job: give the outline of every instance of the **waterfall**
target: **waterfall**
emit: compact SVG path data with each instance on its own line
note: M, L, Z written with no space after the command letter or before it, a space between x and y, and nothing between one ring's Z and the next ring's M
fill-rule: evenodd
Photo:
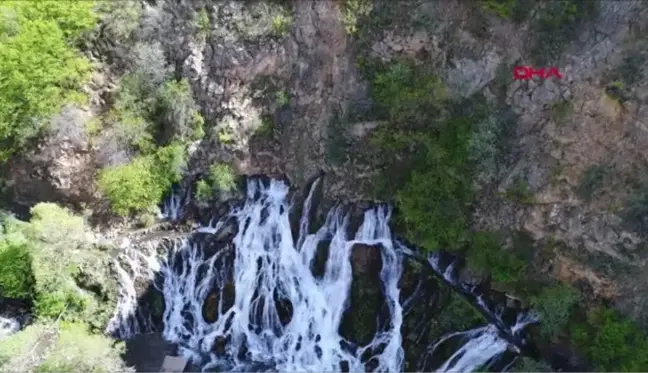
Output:
M125 248L116 263L120 287L118 308L106 330L122 340L153 329L151 318L138 308L136 281L151 280L164 295L163 334L165 339L178 345L179 353L206 371L367 371L394 372L403 370L404 353L401 332L404 317L399 285L405 259L426 261L429 268L456 289L474 298L474 303L488 316L490 324L473 330L452 332L428 348L428 354L434 354L438 347L451 340L461 342L452 356L438 366L425 368L444 372L469 371L488 365L508 350L516 350L524 326L537 320L533 315L520 314L512 325L506 324L496 306L492 306L470 286L458 282L454 273L454 261L443 267L439 255L420 256L416 250L393 238L388 224L391 214L390 206L380 205L366 210L355 232L351 231L350 215L341 207L332 208L319 229L311 229L309 218L314 191L320 180L315 181L305 199L298 224L297 237L293 237L290 215L293 208L289 198L289 187L284 181L249 178L244 202L182 239L155 246ZM385 311L371 340L363 345L346 339L340 331L345 313L350 312L350 289L354 278L351 256L356 245L368 246L381 260L379 276ZM323 272L316 276L312 268L317 259L318 248L324 245L328 248ZM180 198L172 197L166 205L167 218L176 219L181 212Z

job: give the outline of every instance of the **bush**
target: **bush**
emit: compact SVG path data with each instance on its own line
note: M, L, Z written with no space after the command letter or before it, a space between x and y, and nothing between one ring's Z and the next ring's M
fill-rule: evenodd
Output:
M12 14L15 21L12 32L4 34L0 39L0 74L3 78L0 82L0 150L0 161L5 161L30 139L37 135L46 123L49 117L59 111L63 104L84 97L78 90L89 76L90 64L71 45L87 31L93 28L96 22L96 17L92 10L93 2L69 2L39 1L35 2L5 1L0 4L0 13Z
M372 98L380 105L389 112L390 120L396 123L417 125L439 116L446 101L446 90L438 77L424 72L405 62L401 62L392 65L384 71L377 74L372 84Z
M205 202L211 198L213 194L213 188L211 184L204 180L199 180L196 185L196 198L200 201Z
M157 94L157 110L160 126L158 144L166 144L176 141L196 140L200 138L204 135L203 125L204 121L193 98L191 88L187 79L176 82L167 82L162 86Z
M54 319L60 316L65 320L82 320L98 329L103 329L113 310L112 305L115 296L111 292L114 287L114 281L108 274L108 263L110 259L105 252L91 250L88 244L88 230L82 218L74 215L67 210L51 203L42 203L31 208L32 217L29 223L10 218L4 220L4 245L28 247L31 258L31 270L34 281L33 286L34 315L42 319Z
M632 193L623 210L622 215L625 223L628 227L628 229L635 231L642 235L648 234L648 179L644 179L640 184L638 188Z
M588 312L586 321L574 325L572 332L572 338L575 345L579 347L594 364L596 370L603 371L648 371L648 342L643 332L629 320L625 319L614 310L604 307L599 307Z
M129 0L123 1L118 2L106 1L99 1L97 4L97 12L101 18L101 24L105 33L105 37L114 42L119 44L127 41L131 38L134 31L139 27L142 14L142 9L141 4L137 1Z
M184 163L184 149L178 145L170 145L170 146L158 149L154 155L148 156L140 156L127 165L107 168L101 171L99 177L99 187L108 198L114 211L119 215L124 216L150 208L160 202L165 192L170 188L172 184L180 180Z
M0 268L3 268L0 272L0 296L4 297L21 299L32 300L34 296L34 289L35 281L32 269L32 259L28 248L24 245L15 245L8 242L4 242L0 241Z
M283 14L279 14L274 17L272 21L272 28L276 36L285 36L290 30L292 22L292 17Z
M471 235L468 250L466 254L468 265L473 268L489 273L494 283L498 285L507 287L519 283L521 279L526 273L527 266L525 261L517 252L514 248L508 249L502 247L499 236L495 233L489 232L476 232Z
M557 60L564 49L576 35L581 25L586 21L596 16L598 8L597 2L585 2L574 0L559 0L545 3L532 27L535 39L534 44L530 52L535 64L545 66Z
M214 186L223 192L229 192L235 189L236 186L235 175L231 166L227 164L221 163L215 163L210 168L209 178L213 186Z
M597 191L604 186L610 170L610 166L603 164L591 166L583 173L576 189L577 194L586 201L590 201Z
M58 339L44 361L36 368L34 372L100 372L133 371L126 367L120 356L124 351L125 347L123 342L115 345L113 341L103 335L90 334L86 325L78 323L64 323L60 329Z
M532 298L532 303L533 307L540 315L541 319L540 330L543 337L553 339L561 335L564 331L571 317L573 308L581 301L581 296L577 291L569 286L560 284L562 285L553 286L546 288L537 296Z
M348 34L353 35L358 31L357 24L360 19L369 15L373 8L373 4L372 0L345 0L342 6L341 15L341 21L345 28Z
M522 0L486 0L482 2L482 6L489 11L494 13L503 18L510 19L516 22L522 22L530 12L530 8L533 6L533 2Z

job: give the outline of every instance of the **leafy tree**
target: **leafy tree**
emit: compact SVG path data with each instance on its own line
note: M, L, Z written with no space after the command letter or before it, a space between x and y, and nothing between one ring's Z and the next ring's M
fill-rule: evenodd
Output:
M470 267L482 270L490 273L495 284L499 284L505 286L515 284L519 281L526 272L527 264L517 253L513 248L509 249L503 248L498 235L492 232L476 232L471 235L470 246L467 253L467 260Z
M580 302L581 298L579 293L574 289L566 285L560 285L547 287L537 296L532 299L533 308L540 314L541 319L540 330L542 335L547 338L554 338L560 335L565 329L571 317L573 308Z
M126 217L129 213L145 210L157 204L172 184L179 181L184 163L184 147L175 144L157 150L155 154L147 156L141 156L133 160L130 164L107 168L101 171L99 178L99 186L110 201L114 212Z
M572 329L572 338L574 342L587 356L594 364L596 369L602 371L648 371L648 342L644 333L629 320L624 318L614 310L606 307L599 307L588 312L586 322L577 323Z
M37 135L46 123L48 118L59 110L65 102L82 97L78 90L88 76L91 64L71 46L85 32L93 28L97 18L92 10L93 2L21 1L5 1L0 4L0 13L6 14L0 20L0 74L3 78L0 82L0 150L0 161L4 161L22 147L31 138Z
M157 101L158 115L161 124L160 137L160 143L167 143L173 141L183 141L199 139L204 136L204 132L203 127L204 121L198 110L199 109L193 98L191 88L189 82L185 79L178 81L166 82L160 89L157 94Z
M0 241L0 268L3 268L0 272L0 295L9 298L16 298L29 300L33 299L34 293L34 284L35 282L32 270L32 259L28 248L24 245L14 245L8 242L4 242Z
M236 187L235 176L232 168L230 165L222 163L214 163L210 168L209 178L213 185L221 191L226 192L232 191Z

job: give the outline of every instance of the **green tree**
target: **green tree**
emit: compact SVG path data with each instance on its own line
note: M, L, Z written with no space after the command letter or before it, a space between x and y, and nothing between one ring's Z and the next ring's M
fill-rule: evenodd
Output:
M86 80L91 67L87 59L83 58L72 46L85 32L90 30L96 25L96 16L92 10L93 2L21 1L5 1L0 4L0 13L5 14L0 20L0 74L3 78L0 82L0 161L4 161L22 147L31 138L37 135L47 122L48 118L59 110L65 102L82 97L78 89Z
M569 286L560 284L560 285L548 287L542 290L540 294L532 299L533 308L540 314L541 319L540 330L542 335L546 338L554 338L560 335L565 329L571 317L573 308L580 302L581 298L579 293L574 289Z
M180 145L175 144L158 149L155 154L135 158L130 164L107 168L101 171L98 182L101 189L110 201L114 211L123 216L150 208L160 202L164 194L172 185L180 180L184 163L184 148Z
M606 307L599 307L588 312L587 321L576 324L572 331L572 338L574 342L587 356L594 364L596 369L600 371L625 371L632 372L648 370L648 342L644 333L629 320L624 318L614 310Z
M32 269L32 259L29 250L26 245L17 245L4 241L0 241L0 268L3 268L0 272L0 295L5 297L31 300L34 296L34 288L35 282Z

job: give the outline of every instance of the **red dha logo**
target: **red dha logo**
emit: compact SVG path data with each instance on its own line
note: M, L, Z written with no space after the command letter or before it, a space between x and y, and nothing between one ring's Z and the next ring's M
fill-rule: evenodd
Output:
M563 76L556 67L551 67L547 69L543 68L537 70L529 66L515 66L513 72L515 80L528 80L533 79L534 76L538 76L542 79L547 79L553 76L557 77L557 78L562 80Z

